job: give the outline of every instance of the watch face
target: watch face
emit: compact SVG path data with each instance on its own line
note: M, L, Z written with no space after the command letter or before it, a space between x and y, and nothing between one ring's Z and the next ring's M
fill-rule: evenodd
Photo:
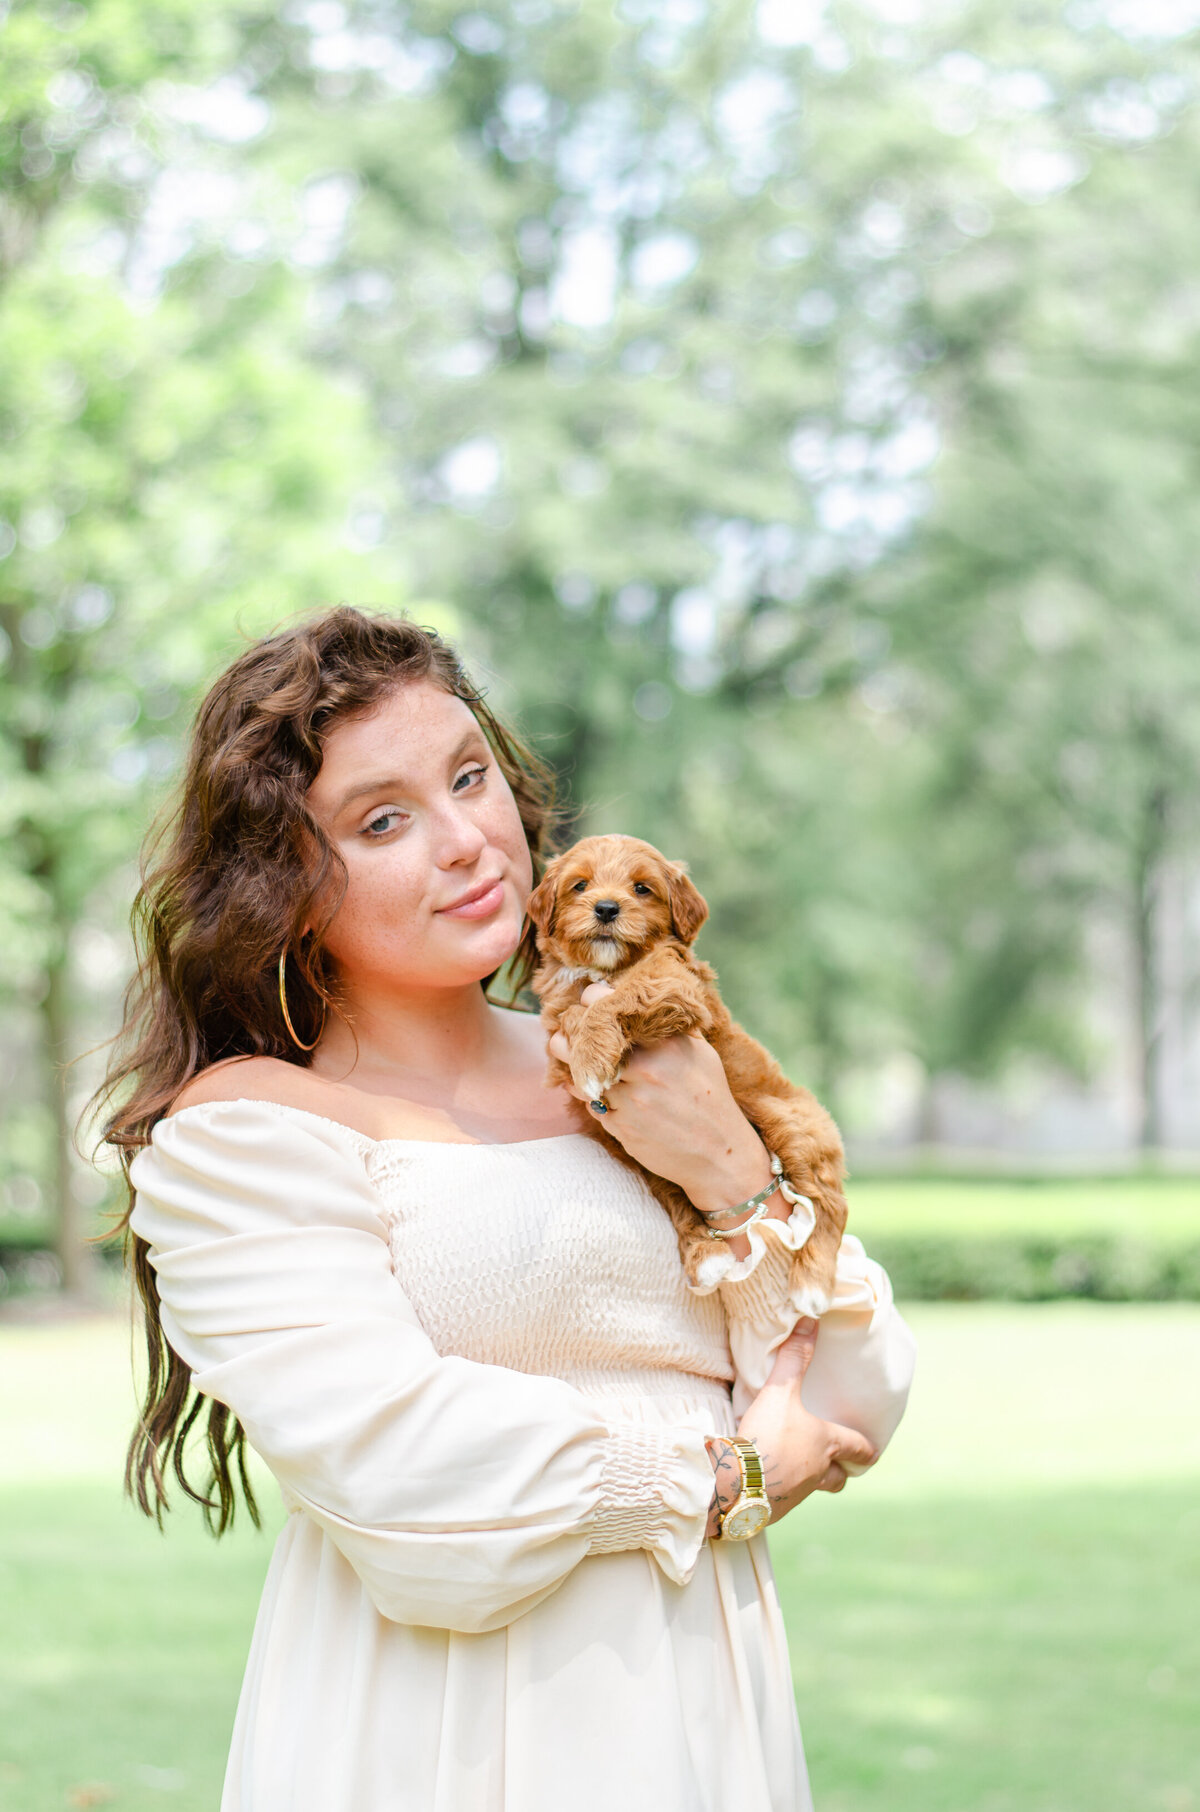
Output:
M770 1519L770 1509L767 1503L752 1499L740 1504L723 1518L721 1529L722 1538L737 1540L747 1540L765 1527Z

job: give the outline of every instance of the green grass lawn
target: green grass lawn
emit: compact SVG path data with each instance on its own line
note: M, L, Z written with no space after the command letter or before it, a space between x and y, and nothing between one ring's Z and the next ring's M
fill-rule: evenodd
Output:
M1073 1303L1038 1306L919 1304L909 1314L922 1348L910 1413L879 1469L835 1498L816 1497L771 1533L772 1547L791 1638L794 1676L819 1812L1200 1812L1200 1417L1200 1306ZM216 1546L184 1511L162 1537L122 1502L115 1482L130 1404L128 1333L114 1319L52 1327L0 1327L0 1803L9 1812L57 1812L72 1805L215 1812L236 1695L270 1544L247 1530Z
M962 1237L1107 1235L1158 1244L1180 1244L1200 1240L1200 1177L1114 1177L1050 1179L1032 1181L875 1178L869 1176L848 1182L849 1226L869 1247L872 1236L951 1235Z
M834 1498L817 1496L771 1533L818 1812L1186 1812L1200 1805L1200 1307L1072 1303L1033 1306L921 1304L908 1311L920 1343L917 1379L906 1419L878 1469Z
M1084 1235L1105 1234L1171 1243L1200 1239L1200 1176L1135 1174L1036 1178L852 1175L847 1188L852 1227L866 1240L873 1234ZM49 1223L0 1214L0 1243L20 1247L53 1243Z

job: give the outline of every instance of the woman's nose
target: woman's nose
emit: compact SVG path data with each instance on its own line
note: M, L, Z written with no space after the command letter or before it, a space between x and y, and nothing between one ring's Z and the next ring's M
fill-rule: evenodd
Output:
M437 845L441 864L474 859L487 846L487 835L472 812L464 806L451 804L441 816L438 828Z

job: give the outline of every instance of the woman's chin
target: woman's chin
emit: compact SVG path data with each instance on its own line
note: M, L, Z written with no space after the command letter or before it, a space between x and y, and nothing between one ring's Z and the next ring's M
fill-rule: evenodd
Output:
M470 939L470 965L480 979L500 968L516 952L521 940L523 919L514 925L508 915L497 914L497 924L488 923L479 925Z

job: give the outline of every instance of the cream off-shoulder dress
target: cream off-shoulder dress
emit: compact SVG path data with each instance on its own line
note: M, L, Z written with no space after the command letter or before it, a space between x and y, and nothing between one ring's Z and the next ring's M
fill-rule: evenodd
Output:
M237 1714L221 1812L747 1812L801 1812L811 1804L783 1627L765 1534L739 1544L705 1540L712 1476L703 1436L732 1431L803 1306L787 1296L788 1250L808 1237L810 1211L755 1226L744 1262L721 1247L703 1290L688 1285L670 1221L639 1178L582 1133L504 1144L375 1140L301 1108L241 1098L193 1105L160 1122L132 1165L134 1230L151 1244L166 1336L204 1392L231 1407L279 1484L288 1514L270 1562ZM812 1409L887 1442L903 1411L915 1350L884 1273L850 1236L842 1244L835 1304L823 1321L803 1396Z

